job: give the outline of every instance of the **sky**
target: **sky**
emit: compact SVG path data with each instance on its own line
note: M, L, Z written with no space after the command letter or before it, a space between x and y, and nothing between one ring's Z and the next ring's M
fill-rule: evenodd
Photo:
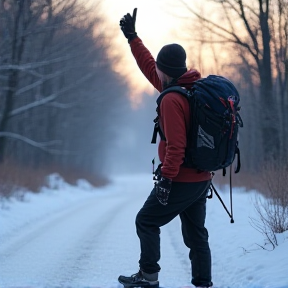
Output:
M75 187L64 182L56 173L49 176L48 187L44 187L39 194L18 192L22 201L11 198L10 200L0 199L0 288L18 287L41 288L68 287L73 288L122 288L117 279L119 275L130 275L138 271L139 241L135 229L135 217L149 194L153 185L151 174L136 174L132 177L123 175L111 179L111 184L105 187L94 188L86 181L80 179ZM217 197L208 200L206 226L209 232L209 239L212 256L212 271L215 288L288 288L288 259L287 255L288 245L288 231L276 235L279 244L274 250L265 239L265 235L256 230L251 224L251 219L259 219L254 207L255 198L262 197L259 193L239 188L233 188L233 207L235 223L231 224L229 218ZM160 287L192 288L190 264L188 254L189 250L183 243L179 218L178 217L161 229L161 270L159 275ZM229 207L229 186L217 189L226 205Z
M233 62L237 61L237 57L231 54L231 50L226 49L223 43L216 44L206 43L201 43L202 34L200 22L193 15L189 9L198 12L206 18L224 27L228 25L219 1L199 0L144 0L123 0L119 1L111 0L91 0L92 2L99 1L101 9L101 13L105 16L105 32L108 36L111 42L109 53L112 59L115 56L122 56L114 65L112 69L125 78L130 89L130 98L136 106L142 101L143 92L149 95L157 94L152 86L141 73L131 53L130 48L119 26L119 21L124 15L128 13L132 14L134 8L138 8L136 23L136 31L146 47L150 50L151 54L156 58L159 51L164 45L172 43L177 43L183 46L187 54L187 59L186 63L188 68L194 68L200 71L203 78L211 74L218 74L222 71L223 65L233 57ZM241 20L235 18L233 25L238 33L245 33L245 29Z
M131 88L132 92L131 99L137 103L141 100L140 94L144 91L150 95L154 92L153 88L139 70L133 57L126 39L119 28L119 22L122 17L128 13L132 14L134 8L137 8L136 31L146 46L155 58L162 47L167 44L174 43L178 43L187 49L187 43L180 37L180 33L183 22L179 16L183 15L183 11L180 4L175 6L175 1L171 0L133 0L123 0L119 1L111 0L106 0L102 2L102 9L107 16L107 20L110 24L112 30L114 26L116 36L113 40L113 50L109 52L123 56L122 60L114 66L115 71L126 77Z

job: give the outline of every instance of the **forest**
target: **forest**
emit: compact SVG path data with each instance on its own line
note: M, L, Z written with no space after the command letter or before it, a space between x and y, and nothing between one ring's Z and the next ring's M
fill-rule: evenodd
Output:
M108 53L111 42L103 27L103 15L99 12L96 3L93 9L76 0L0 0L0 167L1 195L8 195L19 186L36 191L49 173L58 172L68 181L72 182L79 178L84 178L96 185L106 184L107 178L107 157L109 143L113 143L121 134L121 128L128 124L123 115L131 115L135 120L139 115L138 123L145 121L150 124L152 111L148 113L131 111L127 81L113 70L113 65L120 59ZM267 193L285 193L288 172L288 112L288 0L245 1L239 0L214 0L208 1L218 12L212 17L203 9L196 9L189 0L180 0L178 5L185 9L186 16L182 18L186 26L184 37L190 39L193 47L193 65L206 73L220 74L229 78L235 83L241 96L241 114L245 126L240 131L239 139L242 163L241 173L234 177L236 186L261 189ZM205 67L203 50L208 51L212 57L208 68ZM135 138L144 141L141 131L149 128L134 128ZM131 167L139 166L134 163Z
M77 178L85 178L96 185L106 182L101 172L101 166L105 160L104 146L118 133L117 128L121 120L121 111L129 108L128 93L123 81L111 68L115 59L109 58L107 52L109 40L103 32L101 15L95 13L97 6L92 9L84 6L82 2L71 0L27 0L23 1L1 0L0 9L0 121L0 140L1 194L9 194L19 186L36 191L44 182L45 176L56 171L68 181L72 182Z
M212 18L203 4L202 9L196 9L190 1L180 0L181 4L186 10L186 26L184 37L193 39L194 65L206 73L219 74L226 76L234 82L238 89L241 97L241 108L240 113L244 122L244 128L240 130L239 144L241 152L242 164L242 172L235 179L237 185L273 191L277 190L281 193L286 193L288 153L288 129L286 124L288 120L288 15L288 4L287 0L267 1L258 0L253 2L238 0L214 0L208 1L216 13ZM205 59L204 50L209 50L211 55L208 68Z

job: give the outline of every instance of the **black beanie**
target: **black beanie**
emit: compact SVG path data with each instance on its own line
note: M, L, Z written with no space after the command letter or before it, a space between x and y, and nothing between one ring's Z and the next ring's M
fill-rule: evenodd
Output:
M163 47L158 54L156 62L158 69L167 75L174 78L178 78L182 75L187 71L186 62L186 53L183 47L177 44L168 44Z

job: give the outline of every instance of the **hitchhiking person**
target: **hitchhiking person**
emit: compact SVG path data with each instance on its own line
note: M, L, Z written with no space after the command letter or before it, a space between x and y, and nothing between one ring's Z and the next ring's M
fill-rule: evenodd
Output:
M158 152L161 163L155 173L156 182L154 188L136 217L136 224L137 234L140 240L141 253L139 263L139 271L131 276L119 276L118 280L126 287L148 287L159 288L158 274L160 270L158 262L160 258L160 228L179 215L181 220L183 240L186 246L190 249L189 256L191 261L192 277L191 283L197 287L212 287L211 276L211 254L208 241L208 233L205 227L206 207L206 198L208 189L211 182L211 173L187 167L183 163L187 141L186 137L190 118L190 113L188 100L176 92L169 92L163 97L158 111L161 140L159 143ZM194 81L202 77L196 69L187 69L186 62L186 51L178 44L169 44L164 46L157 55L156 61L138 36L135 30L136 15L137 9L135 8L132 16L128 13L120 21L120 27L129 44L133 55L140 69L152 85L160 92L171 86L178 86L190 89Z

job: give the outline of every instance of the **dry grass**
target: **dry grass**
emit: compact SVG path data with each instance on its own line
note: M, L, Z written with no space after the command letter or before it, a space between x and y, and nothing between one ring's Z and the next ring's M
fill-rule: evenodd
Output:
M7 198L15 194L19 190L25 190L33 192L39 192L40 188L46 185L46 177L53 173L57 173L68 183L74 185L78 179L83 179L87 180L90 184L96 187L104 185L108 183L108 180L98 176L74 169L64 169L60 167L46 167L34 169L30 167L25 167L15 163L11 161L6 161L0 164L0 198Z
M232 186L235 187L244 187L247 191L251 190L264 191L265 189L265 184L263 180L263 178L259 172L259 174L248 172L242 171L241 169L240 173L236 174L232 171ZM227 170L226 176L222 176L222 171L217 171L212 181L220 187L222 186L229 185L229 180L230 176L229 167Z
M266 184L264 192L266 197L265 200L256 199L255 204L255 208L258 213L260 219L261 227L266 227L261 230L265 230L267 235L267 231L276 239L275 233L281 233L288 230L288 190L287 186L288 180L288 162L283 160L284 161L278 161L270 162L265 165L261 174L264 183ZM274 244L278 245L275 240Z
M259 169L258 173L246 173L242 171L238 174L232 174L232 187L244 187L247 191L253 189L259 191L264 197L259 196L255 197L254 204L257 217L250 220L251 225L265 237L265 245L260 247L267 249L267 245L273 249L278 245L277 234L288 230L288 190L287 186L288 182L288 161L285 158L281 161L272 160L268 162ZM223 178L221 170L214 175L214 182L219 186L229 185L229 180L230 172L227 170L227 175Z

